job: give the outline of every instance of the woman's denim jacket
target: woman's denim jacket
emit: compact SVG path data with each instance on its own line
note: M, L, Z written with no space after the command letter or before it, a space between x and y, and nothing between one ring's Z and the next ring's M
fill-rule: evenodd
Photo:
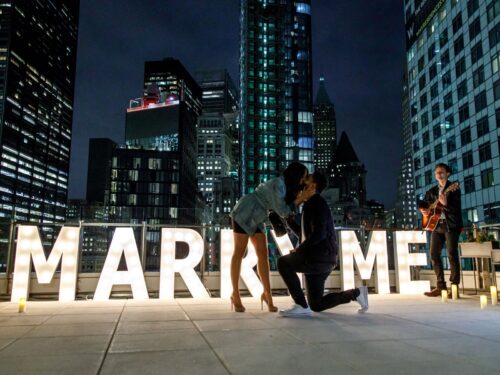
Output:
M267 219L269 210L273 210L282 217L287 217L295 212L285 203L286 188L283 177L279 176L259 185L254 192L244 196L237 202L230 215L245 231L249 236L254 234L259 227L264 234L265 232L265 223Z

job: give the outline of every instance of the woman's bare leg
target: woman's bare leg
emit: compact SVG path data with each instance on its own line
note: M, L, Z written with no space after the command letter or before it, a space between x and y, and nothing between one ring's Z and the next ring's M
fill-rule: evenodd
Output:
M270 282L270 276L268 252L266 235L262 233L257 233L250 237L256 251L258 259L257 268L261 282L262 282L264 290L264 297L269 307L273 306L272 296Z
M239 282L241 267L242 260L246 250L249 236L245 234L233 232L234 240L234 250L231 261L231 281L233 290L232 293L233 302L237 305L241 305L241 301L239 291Z

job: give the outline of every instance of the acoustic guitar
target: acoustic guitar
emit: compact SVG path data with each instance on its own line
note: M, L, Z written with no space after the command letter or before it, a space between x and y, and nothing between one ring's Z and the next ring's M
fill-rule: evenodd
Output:
M434 231L441 217L444 207L439 201L439 199L435 199L437 200L427 208L427 214L422 213L422 226L423 230ZM459 189L459 183L455 182L445 189L443 193L446 195L450 193Z

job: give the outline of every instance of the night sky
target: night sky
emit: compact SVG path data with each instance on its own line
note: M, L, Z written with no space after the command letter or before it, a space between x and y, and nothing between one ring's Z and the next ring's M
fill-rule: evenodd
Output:
M226 68L237 85L239 80L239 0L82 0L81 5L73 129L73 134L69 198L85 198L89 138L106 137L123 144L125 123L125 112L130 99L142 96L144 61L173 57L179 59L190 72ZM380 200L388 209L394 206L402 148L402 126L401 99L405 49L404 36L403 5L401 0L312 0L312 22L314 97L320 75L324 75L330 97L335 104L338 135L346 131L359 158L366 166L368 199Z

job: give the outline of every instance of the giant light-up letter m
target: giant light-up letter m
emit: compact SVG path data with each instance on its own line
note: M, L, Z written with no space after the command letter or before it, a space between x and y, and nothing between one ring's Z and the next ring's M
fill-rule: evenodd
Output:
M363 253L358 240L354 231L341 231L341 242L342 280L343 290L354 288L354 268L353 259L355 261L362 280L370 280L376 258L376 289L379 294L386 294L390 293L387 253L387 240L385 231L372 231L369 236L368 241L366 259Z
M76 281L77 277L78 255L79 235L80 231L80 227L63 227L60 232L48 258L45 256L37 226L25 226L21 225L18 229L17 244L11 301L16 302L21 298L26 298L28 294L30 276L31 264L30 260L32 259L38 282L42 284L47 284L51 282L60 261L61 261L61 268L59 294L59 301L73 301L75 297Z

